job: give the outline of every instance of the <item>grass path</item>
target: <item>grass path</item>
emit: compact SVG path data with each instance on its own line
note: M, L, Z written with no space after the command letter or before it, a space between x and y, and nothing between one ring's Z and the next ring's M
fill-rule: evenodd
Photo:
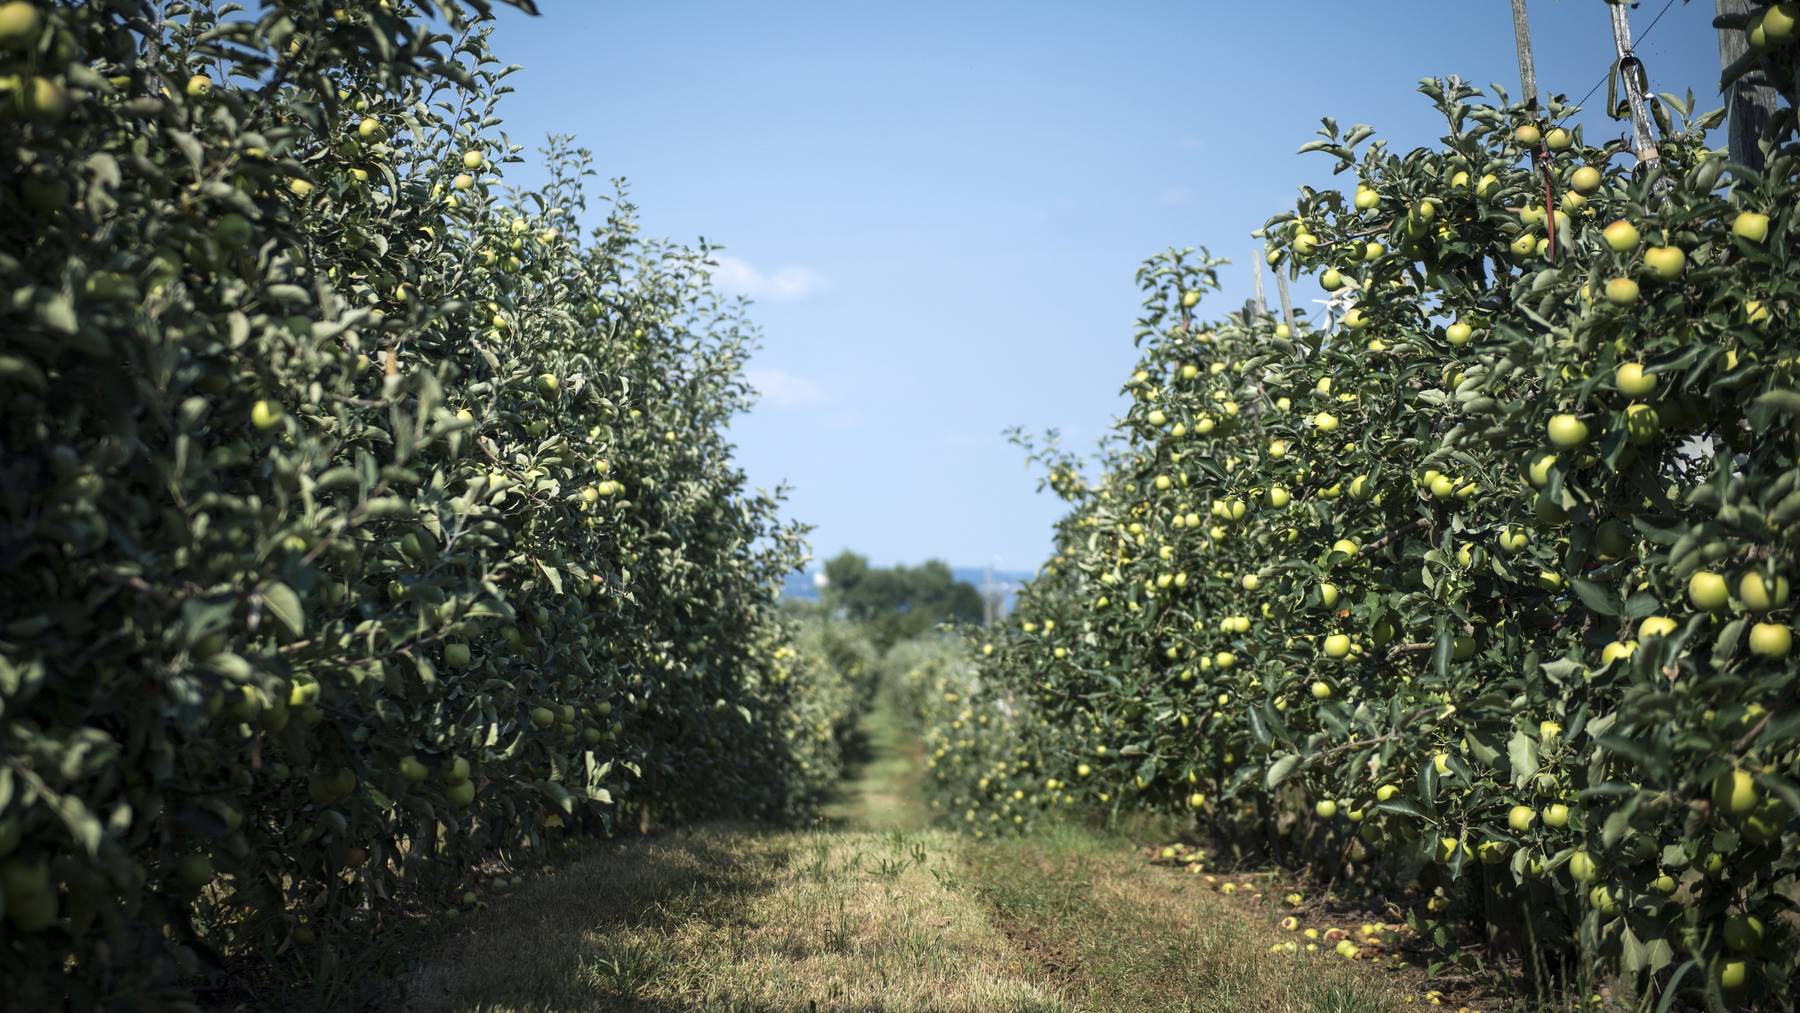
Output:
M1084 1011L1091 1010L1387 1010L1401 1007L1403 994L1375 974L1335 961L1282 959L1268 951L1284 934L1167 869L1146 865L1123 838L1070 828L1023 840L979 842L928 827L916 786L922 770L916 746L884 701L867 720L868 760L816 829L783 831L724 825L685 830L625 844L548 876L467 919L408 980L408 1008L421 1011L708 1010Z

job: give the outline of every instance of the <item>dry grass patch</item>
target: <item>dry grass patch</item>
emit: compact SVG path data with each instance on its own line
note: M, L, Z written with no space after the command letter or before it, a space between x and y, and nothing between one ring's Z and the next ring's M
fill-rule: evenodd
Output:
M472 918L443 954L411 979L412 1008L423 1011L674 1009L809 1009L956 1010L1030 1010L1063 1008L1033 980L1033 968L994 926L981 902L953 887L953 839L940 833L751 833L729 828L710 828L632 846L568 869Z

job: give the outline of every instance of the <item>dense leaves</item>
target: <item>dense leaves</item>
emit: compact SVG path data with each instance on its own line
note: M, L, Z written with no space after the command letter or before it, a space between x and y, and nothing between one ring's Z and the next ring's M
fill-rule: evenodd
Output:
M979 674L944 665L919 675L939 809L980 832L1025 825L1048 807L1191 809L1207 828L1410 907L1417 928L1449 947L1473 940L1514 955L1540 988L1558 990L1612 977L1645 996L1674 987L1694 1002L1780 1004L1798 982L1791 909L1800 857L1800 728L1789 591L1800 535L1795 233L1800 177L1789 107L1765 137L1766 171L1730 165L1701 140L1717 116L1688 120L1691 102L1662 96L1661 164L1641 167L1619 141L1599 146L1456 82L1422 83L1445 120L1441 143L1401 154L1328 120L1316 149L1359 178L1353 192L1303 190L1297 208L1268 222L1270 261L1335 293L1327 326L1289 325L1254 310L1206 323L1193 314L1217 262L1174 250L1143 267L1142 358L1126 387L1134 402L1091 481L1075 462L1047 454L1051 485L1071 502L1050 560L1021 598L1014 624L980 648ZM1793 32L1770 36L1782 6L1751 41L1773 81L1794 82Z
M502 193L499 166L518 160L494 113L507 73L487 52L481 4L280 0L253 14L205 2L110 0L60 5L0 2L0 509L0 948L0 993L20 1009L171 1004L217 968L250 961L285 972L330 966L340 940L456 898L479 863L514 861L572 836L713 814L780 817L806 810L839 770L840 742L867 690L814 647L798 650L774 606L774 589L803 553L799 530L777 523L775 499L746 490L721 430L749 396L741 370L755 331L708 283L707 252L642 240L622 192L610 197L603 227L584 237L586 154L553 141L543 189Z

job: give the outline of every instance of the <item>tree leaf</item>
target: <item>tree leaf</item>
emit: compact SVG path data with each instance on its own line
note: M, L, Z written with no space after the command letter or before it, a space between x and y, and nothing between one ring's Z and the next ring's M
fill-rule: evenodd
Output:
M263 603L270 613L292 637L302 636L305 628L305 610L299 595L286 584L278 581L265 585L262 592Z

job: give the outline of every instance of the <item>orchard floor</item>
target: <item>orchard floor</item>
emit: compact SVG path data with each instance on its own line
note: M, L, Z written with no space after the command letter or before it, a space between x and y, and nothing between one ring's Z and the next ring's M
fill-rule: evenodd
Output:
M1293 936L1174 870L1150 865L1125 838L1067 828L1024 839L979 841L928 827L917 789L922 760L896 715L879 707L868 719L869 758L818 828L785 832L738 826L706 826L633 842L545 877L461 921L407 980L406 1008L418 1011L706 1010L1085 1011L1090 1010L1377 1011L1403 1008L1418 991L1371 967L1329 958L1273 955L1270 946Z

